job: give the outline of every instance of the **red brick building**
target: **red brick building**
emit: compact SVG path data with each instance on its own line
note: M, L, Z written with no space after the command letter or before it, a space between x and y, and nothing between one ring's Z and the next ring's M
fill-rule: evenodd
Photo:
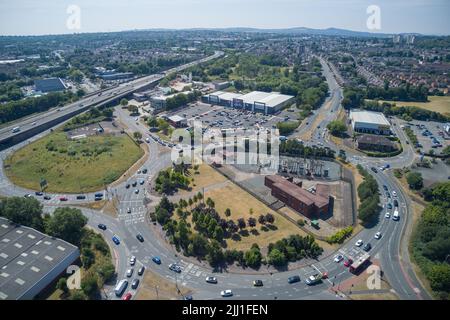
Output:
M290 207L309 218L317 218L322 216L328 214L330 201L329 188L327 185L321 184L317 184L315 194L304 189L300 186L278 175L265 176L265 186L270 187L272 195Z

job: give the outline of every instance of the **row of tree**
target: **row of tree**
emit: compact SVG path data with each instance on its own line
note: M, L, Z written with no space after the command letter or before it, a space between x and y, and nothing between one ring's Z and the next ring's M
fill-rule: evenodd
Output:
M381 210L378 184L374 177L366 170L360 165L357 165L357 168L360 174L364 177L364 181L357 187L358 196L361 202L359 208L358 216L361 221L363 225L367 226L374 222L377 218Z
M314 146L312 147L304 145L303 143L295 139L289 139L282 142L281 141L279 149L280 154L297 157L313 157L334 158L335 156L335 151L331 149Z

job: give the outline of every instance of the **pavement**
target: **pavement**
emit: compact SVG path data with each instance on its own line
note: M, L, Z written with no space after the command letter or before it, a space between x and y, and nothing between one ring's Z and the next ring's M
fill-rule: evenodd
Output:
M119 202L117 218L103 214L98 211L80 208L89 220L88 225L102 233L112 250L116 265L117 281L126 278L130 255L134 255L138 259L133 277L137 276L137 269L142 265L170 281L191 288L194 299L221 299L220 290L231 289L234 295L228 299L253 299L257 300L272 299L346 299L342 294L333 292L332 288L353 276L343 264L334 262L334 255L323 257L313 263L294 270L279 272L268 271L255 274L216 272L205 265L183 257L178 254L168 245L160 228L150 224L146 215L146 203L156 204L160 198L148 194L148 183L154 178L158 171L170 165L170 152L161 151L161 147L150 138L149 146L149 155L142 167L148 168L148 173L144 175L136 173L129 181L145 179L146 183L135 188L125 188L126 180L113 188L105 191L108 198L115 197ZM385 184L391 192L396 190L399 203L400 221L384 218L385 208L380 214L379 222L372 228L362 230L336 252L346 256L354 256L362 253L361 249L354 245L357 239L372 244L370 255L381 261L382 270L396 293L402 299L431 299L428 294L421 285L411 268L406 248L407 242L404 235L412 219L409 199L403 193L390 172L380 172L374 175L381 189ZM324 104L309 121L309 125L302 126L294 135L298 135L311 130L313 136L325 127L326 123L334 119L339 109L342 98L342 90L337 84L331 71L321 59L326 77L330 87L331 95ZM408 166L414 158L414 153L407 146L402 154L396 157L387 159L374 159L346 153L348 160L354 164L360 164L367 168L389 162L393 168ZM116 107L117 116L130 132L141 131L144 139L150 134L143 124L139 124L124 110ZM1 179L0 194L7 196L22 196L29 191L12 185L5 176L1 165L0 175ZM329 278L314 286L307 286L303 279L318 272L327 272ZM46 131L21 144L0 152L1 159L14 150L48 132ZM320 129L310 127L323 108L334 112L327 112L320 123ZM104 299L118 299L113 293L114 284L104 287ZM178 274L168 269L169 263L178 263L182 268L182 272ZM330 148L337 149L323 133L318 139ZM287 278L294 275L300 275L301 282L288 285ZM209 284L205 282L205 276L213 275L218 278L218 284ZM46 211L62 205L58 202L44 203ZM252 280L263 280L264 287L253 287ZM160 257L163 263L159 266L151 261L154 256ZM122 242L118 245L114 244L111 237L116 234ZM97 228L98 222L107 225L107 231L102 231ZM378 231L382 232L382 238L378 240L374 239L374 234ZM144 239L143 244L136 239L136 234L141 234ZM63 205L76 205L78 202L70 201ZM389 201L382 196L383 206ZM398 131L401 140L407 138ZM127 213L129 207L132 213ZM140 190L137 195L135 189Z

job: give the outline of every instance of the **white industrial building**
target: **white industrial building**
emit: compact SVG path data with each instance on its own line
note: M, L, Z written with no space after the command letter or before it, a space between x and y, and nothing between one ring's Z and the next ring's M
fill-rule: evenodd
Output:
M217 92L202 96L202 101L206 103L224 106L238 109L242 109L254 112L261 112L267 114L274 114L293 102L295 97L288 95L284 95L276 92L266 93L268 92L255 91L245 94L234 93L230 92L217 91Z
M350 111L350 118L353 131L363 133L367 133L385 135L391 135L390 123L384 115L384 114L379 112L363 111Z
M0 218L0 300L28 300L32 299L53 282L60 275L66 272L67 268L75 262L79 257L80 253L77 247L60 239L54 238L44 234L34 229L12 223L8 219Z

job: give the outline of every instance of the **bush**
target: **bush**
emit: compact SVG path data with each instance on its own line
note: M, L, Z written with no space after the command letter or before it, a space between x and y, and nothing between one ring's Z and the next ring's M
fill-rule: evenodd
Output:
M344 242L344 240L351 236L351 235L353 231L353 227L351 226L345 228L340 230L333 235L327 238L326 241L327 242L331 244L338 243L340 244Z

